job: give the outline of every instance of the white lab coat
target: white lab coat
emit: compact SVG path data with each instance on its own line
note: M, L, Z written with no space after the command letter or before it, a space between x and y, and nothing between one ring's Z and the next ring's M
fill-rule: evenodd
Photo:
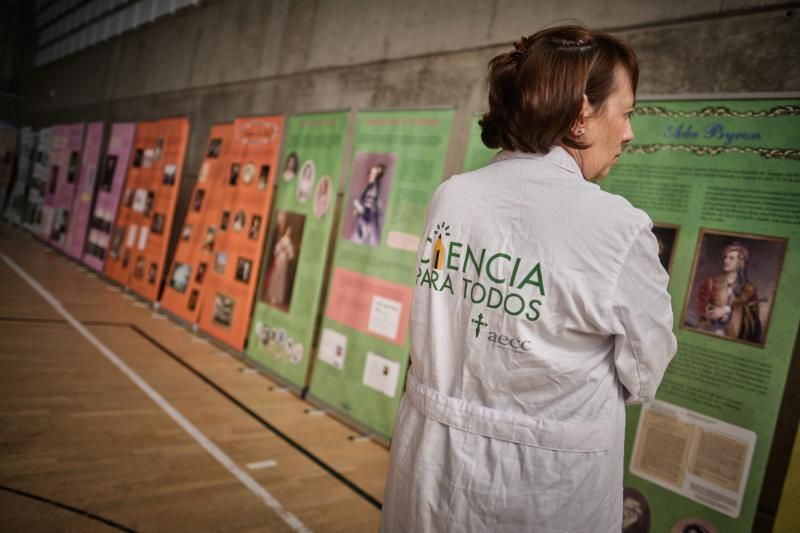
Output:
M429 210L425 243L420 252L411 318L411 362L406 391L400 405L391 450L391 464L385 492L381 531L617 533L621 530L625 404L651 400L676 349L667 275L660 264L649 217L620 196L609 194L584 179L576 163L564 149L554 148L547 155L501 153L487 167L446 180L436 191Z

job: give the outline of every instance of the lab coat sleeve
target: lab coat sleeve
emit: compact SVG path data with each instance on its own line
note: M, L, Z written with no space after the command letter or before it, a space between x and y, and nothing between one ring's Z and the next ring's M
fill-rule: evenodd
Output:
M622 264L615 286L611 294L610 330L614 337L614 361L618 377L624 387L626 404L640 403L653 399L666 369L676 351L677 343L673 331L673 316L670 296L667 290L668 276L658 259L658 244L648 224L639 229Z

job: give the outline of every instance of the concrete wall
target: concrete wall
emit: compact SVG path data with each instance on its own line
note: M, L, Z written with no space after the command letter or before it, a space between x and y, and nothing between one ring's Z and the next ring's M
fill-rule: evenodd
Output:
M92 120L117 121L188 115L192 127L181 203L186 205L210 126L243 115L348 108L376 108L450 105L457 107L456 124L445 171L449 174L460 170L471 116L483 108L486 97L484 78L487 60L500 51L508 50L511 42L557 21L574 18L592 27L611 31L630 41L638 52L642 68L639 94L727 93L800 91L800 3L757 0L672 1L594 0L205 0L200 5L22 76L18 85L23 97L23 122L41 126L63 121ZM789 450L797 427L797 398L787 398L776 438L755 531L766 531L775 512ZM786 391L799 390L800 362L792 372Z
M458 109L453 147L446 166L449 173L459 169L470 116L483 107L486 96L484 80L486 61L518 38L559 20L578 19L591 27L610 30L629 40L639 52L642 65L640 94L735 92L800 90L800 23L797 15L780 2L747 0L704 2L621 1L463 0L207 0L200 5L27 74L21 79L25 119L37 125L76 119L135 120L182 114L190 116L192 132L187 164L190 172L199 166L202 146L211 124L247 114L342 108L454 105Z

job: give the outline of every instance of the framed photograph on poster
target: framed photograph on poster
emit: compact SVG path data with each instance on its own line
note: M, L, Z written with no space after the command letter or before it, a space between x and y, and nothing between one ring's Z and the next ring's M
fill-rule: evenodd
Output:
M209 144L206 156L209 158L219 158L220 149L222 144L222 139L218 138L212 138L209 142Z
M169 282L169 286L180 293L184 293L188 285L191 273L191 266L187 264L176 262L171 276Z
M299 164L299 160L298 156L295 152L291 152L287 157L284 163L283 170L283 179L288 182L292 180L295 176L297 172Z
M240 172L240 168L241 168L239 163L232 163L230 170L229 182L228 180L229 185L234 186L238 183L239 176Z
M224 275L228 260L228 256L226 252L217 252L214 257L214 268L217 273L221 275Z
M297 200L301 203L305 203L311 195L316 177L316 168L313 160L306 160L303 164L301 168L296 191Z
M195 282L199 284L203 282L207 268L207 263L205 262L201 262L198 266L198 268L195 277Z
M258 188L260 190L265 190L267 185L268 180L270 171L270 165L266 164L261 166L260 173L259 171Z
M235 302L234 299L220 293L216 293L214 301L213 320L217 325L225 327L230 327L232 321Z
M237 259L236 271L235 269L235 279L246 284L249 283L252 269L252 261L241 257Z
M192 203L192 207L193 211L198 212L202 209L202 206L205 195L205 189L197 189L194 196Z
M192 230L192 225L190 224L185 224L182 229L181 234L180 236L181 240L187 241L191 238Z
M342 237L355 243L376 246L380 244L386 209L388 203L396 161L396 155L391 153L370 153L362 152L355 154L353 170L348 198L344 206L345 214L344 222L342 226Z
M199 295L199 290L195 289L191 291L189 298L187 302L187 309L190 311L194 311L196 308Z
M173 164L166 164L164 167L164 174L162 182L163 184L171 186L175 184L176 180L177 169L177 165Z
M329 210L332 197L332 182L330 176L323 176L319 181L315 189L314 194L313 208L314 216L318 219L322 218Z
M213 252L214 247L216 238L216 227L210 224L206 229L206 233L203 238L201 249L204 253L209 253Z
M166 219L164 213L154 213L151 228L152 233L160 235L163 234Z
M301 247L306 215L279 210L276 217L276 230L266 263L268 267L265 275L260 299L264 302L288 313L295 280L295 274Z
M256 165L252 162L248 162L243 165L241 173L242 181L246 185L253 182L255 178L256 174Z
M702 228L699 235L690 281L681 320L681 328L733 341L763 347L766 341L768 325L787 246L787 239L768 236L725 232Z
M657 240L658 246L658 253L659 259L664 269L670 274L677 245L680 230L680 226L671 224L661 223L654 223L652 231Z
M100 190L104 192L110 192L112 188L114 175L115 175L118 158L117 155L110 154L106 156L100 183Z

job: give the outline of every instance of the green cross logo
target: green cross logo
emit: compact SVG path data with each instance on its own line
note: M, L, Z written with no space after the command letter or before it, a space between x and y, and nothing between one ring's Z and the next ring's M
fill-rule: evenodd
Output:
M475 334L476 339L479 335L480 330L482 326L488 326L488 323L484 322L482 313L479 313L477 319L474 319L470 321L476 325Z

